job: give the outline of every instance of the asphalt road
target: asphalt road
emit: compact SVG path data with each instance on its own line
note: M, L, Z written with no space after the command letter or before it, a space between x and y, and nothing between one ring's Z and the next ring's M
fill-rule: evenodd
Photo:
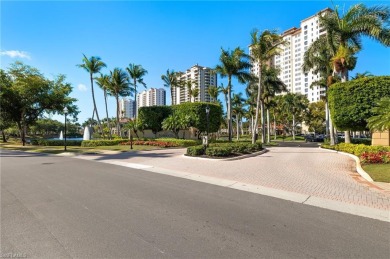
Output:
M64 157L15 152L1 150L1 255L17 254L28 257L60 258L64 257L81 258L274 258L390 258L389 223L309 206L236 190L124 167Z

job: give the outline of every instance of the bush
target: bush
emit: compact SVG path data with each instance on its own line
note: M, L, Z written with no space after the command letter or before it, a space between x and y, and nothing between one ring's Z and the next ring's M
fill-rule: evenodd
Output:
M390 152L378 151L380 152L364 152L360 157L362 164L384 163L390 163Z
M150 140L144 141L140 140L136 140L131 143L134 145L141 145L156 146L165 148L168 147L178 147L178 144L172 142L160 141L152 141L154 140L148 141ZM130 145L130 141L125 141L127 142L122 142L119 144L124 145Z
M187 148L187 152L186 154L190 156L199 156L204 155L205 151L204 146L200 145L196 146L189 147Z
M116 139L114 140L85 140L81 142L81 146L84 147L90 147L105 146L109 146L118 145L123 142L127 141L123 139Z
M200 144L200 141L194 140L179 139L171 138L157 138L156 141L160 141L169 142L177 145L178 146L184 147L195 146Z
M59 140L41 139L31 139L31 143L32 145L47 146L64 146L64 140ZM81 146L82 141L74 140L67 140L66 143L67 146Z
M214 147L210 147L206 148L205 154L208 156L215 157L225 157L231 155L232 153L233 148L229 146L216 146Z

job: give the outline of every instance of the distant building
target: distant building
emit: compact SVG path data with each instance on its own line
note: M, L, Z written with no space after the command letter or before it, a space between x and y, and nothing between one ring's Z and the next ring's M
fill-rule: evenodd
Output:
M157 88L152 88L147 90L140 92L142 93L137 94L137 106L138 108L148 106L159 106L166 105L166 93L165 89L161 88L155 89Z
M120 100L120 117L123 118L134 118L135 116L135 115L136 108L134 100L124 98Z
M286 85L289 92L294 93L300 93L306 96L310 102L315 102L320 100L320 97L325 95L325 89L315 85L312 90L310 86L314 81L318 81L320 78L320 74L315 74L312 70L305 74L302 69L304 54L311 44L322 35L326 35L326 30L319 25L319 15L322 15L332 11L331 9L327 8L322 10L318 13L301 21L300 28L294 27L285 31L281 35L289 44L281 47L282 49L280 55L274 57L270 62L270 64L280 69L280 73L279 77ZM253 63L253 66L250 71L257 76L259 68L257 63Z
M197 64L184 72L179 72L180 75L179 78L182 82L192 81L192 88L199 88L199 94L195 97L191 97L189 93L188 87L178 87L173 90L173 95L172 99L173 101L173 105L191 101L194 102L210 102L210 96L208 93L208 87L214 85L212 86L217 86L217 75L212 73L212 69L207 67L200 66Z

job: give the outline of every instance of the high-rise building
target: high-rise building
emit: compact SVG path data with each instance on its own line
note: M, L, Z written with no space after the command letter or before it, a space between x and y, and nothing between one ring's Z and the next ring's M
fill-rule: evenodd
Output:
M270 62L270 64L280 69L280 73L279 78L286 84L288 92L295 93L300 93L307 96L308 100L311 102L319 101L321 96L325 95L325 89L318 86L310 87L313 82L320 80L320 75L313 73L313 69L306 73L304 73L302 67L304 54L311 44L322 35L326 34L326 30L319 25L319 16L332 11L331 9L327 8L301 21L300 28L294 27L283 32L281 36L288 44L281 47L282 50L280 55L274 57ZM258 64L254 63L251 72L257 75L259 69Z
M198 95L194 97L190 96L190 92L187 86L181 87L177 87L173 92L173 104L178 104L186 102L210 102L210 96L208 93L208 86L217 86L217 75L213 73L211 68L200 66L197 64L183 72L178 73L180 81L185 83L190 81L193 89L198 89Z
M136 109L134 100L130 99L122 98L120 101L120 114L121 118L134 118Z
M152 88L147 90L146 90L138 94L137 95L137 107L152 106L157 106L166 105L166 93L165 89L161 88L157 89L156 88Z

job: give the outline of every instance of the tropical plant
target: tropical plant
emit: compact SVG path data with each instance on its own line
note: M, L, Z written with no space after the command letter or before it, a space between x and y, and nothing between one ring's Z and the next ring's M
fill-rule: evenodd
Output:
M328 47L338 46L337 47L336 51L333 51L331 60L333 68L333 73L340 73L341 81L344 82L348 81L348 71L354 68L356 63L356 59L353 55L359 51L362 47L361 40L361 36L366 36L377 41L386 46L390 46L390 30L389 26L390 10L388 6L379 6L367 7L363 4L358 4L353 6L341 17L337 6L334 11L319 17L320 25L324 27L327 33ZM345 142L350 143L351 142L349 130L345 131Z
M110 72L110 78L108 86L108 94L115 97L116 102L117 106L116 113L116 121L117 135L118 133L121 137L122 136L120 128L120 106L119 97L125 97L130 95L131 94L131 90L129 86L128 80L128 76L126 72L120 68L114 68L114 70Z
M130 85L133 86L134 98L135 105L136 109L135 114L135 121L136 123L137 113L138 115L137 98L137 83L143 85L146 89L146 84L143 80L143 78L148 72L148 71L144 69L141 65L129 64L129 68L128 66L126 69L129 75Z
M95 78L97 85L103 90L104 94L105 105L106 113L106 121L108 130L109 138L110 139L112 139L111 131L111 127L110 122L108 115L107 96L107 91L109 88L109 83L110 79L109 75L106 75L100 74L100 77Z
M305 124L309 126L309 130L310 132L321 133L325 133L325 126L326 128L325 119L325 103L322 99L320 101L312 103L309 104L308 109L305 110L304 114L304 118Z
M281 46L285 44L282 37L274 31L265 30L261 34L258 30L254 30L251 34L251 38L250 53L252 59L258 67L258 87L256 105L256 112L254 124L254 128L257 129L259 114L259 109L261 112L262 127L261 131L262 139L262 143L266 142L265 141L265 132L264 103L261 98L263 96L262 81L261 75L263 66L267 66L267 62L268 62L276 55L278 55L281 50ZM254 144L256 140L256 133L254 130L252 133L252 143Z
M288 93L282 97L284 97L284 104L283 104L285 112L291 114L292 118L292 136L294 141L295 139L295 134L297 122L300 121L301 123L302 119L303 118L299 118L303 115L304 110L307 108L308 104L308 100L305 95L292 93ZM297 119L297 117L299 117L298 121Z
M377 106L372 109L372 112L378 115L371 117L367 120L368 122L368 126L370 130L374 130L381 131L390 130L390 97L384 97L378 102Z
M207 92L210 96L211 98L211 102L212 102L216 103L218 100L219 88L216 86L211 85L209 86L208 87Z
M84 54L83 55L82 64L76 65L81 68L82 68L87 71L90 75L91 90L93 102L93 107L94 105L92 117L93 119L96 112L96 117L97 119L100 132L104 132L103 131L100 121L96 104L94 92L93 81L93 75L97 73L99 73L102 68L106 67L106 65L103 61L102 62L100 57L93 56L89 58Z
M371 77L375 76L368 71L366 71L362 73L356 73L356 75L350 79L356 80L357 79Z
M239 136L240 118L242 118L244 114L244 107L243 107L245 100L242 95L244 95L241 93L237 93L239 94L233 94L232 103L232 112L235 116L236 120L236 135L237 135L236 139L239 140Z
M197 82L194 80L193 80L190 79L185 81L184 85L187 89L187 92L190 99L190 102L194 102L196 101L196 97L198 97L200 92L199 88L197 86Z
M228 137L229 141L232 141L232 106L231 101L232 85L231 81L233 77L236 77L240 83L244 83L250 80L251 76L247 70L252 66L248 60L249 56L245 54L241 48L238 47L232 51L225 50L221 47L221 54L219 59L221 64L217 65L215 69L216 73L219 73L222 78L227 77L228 81L227 90L227 110L228 132Z
M189 124L190 124L191 119L189 115L188 114L180 113L175 113L173 114L172 114L162 122L162 127L164 130L168 130L172 131L177 139L179 138L179 131L187 129Z
M165 75L162 75L161 78L162 79L164 83L164 87L170 88L171 96L171 105L172 105L176 104L176 100L174 100L174 97L177 95L174 95L174 91L176 91L176 88L181 86L181 81L180 83L179 77L180 73L172 71L171 71L168 69Z

